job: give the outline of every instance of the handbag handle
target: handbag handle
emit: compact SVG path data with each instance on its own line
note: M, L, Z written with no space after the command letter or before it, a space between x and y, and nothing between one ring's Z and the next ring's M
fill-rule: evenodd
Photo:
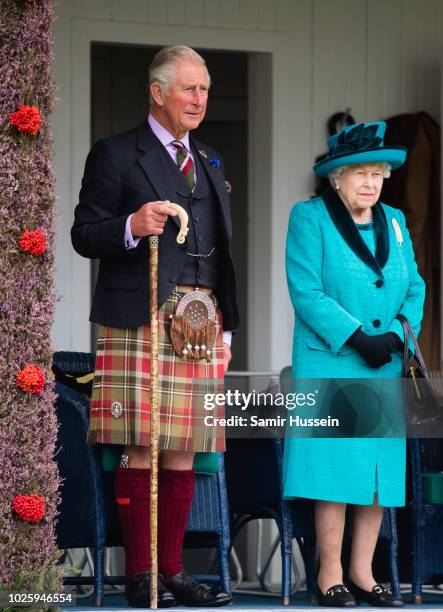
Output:
M410 340L414 348L414 355L424 375L428 380L430 379L428 371L423 357L416 338L409 321L403 314L397 314L396 319L398 319L402 326L404 334L404 344L403 367L403 372L406 373L411 362L409 358L409 342Z

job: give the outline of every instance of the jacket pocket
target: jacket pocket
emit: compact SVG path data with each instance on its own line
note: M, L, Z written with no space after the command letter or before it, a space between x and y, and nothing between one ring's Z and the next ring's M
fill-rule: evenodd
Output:
M319 338L311 337L306 340L306 344L308 348L325 352L331 353L331 348L323 341ZM338 352L338 355L346 355L351 353L353 349L349 346L345 344L341 348Z

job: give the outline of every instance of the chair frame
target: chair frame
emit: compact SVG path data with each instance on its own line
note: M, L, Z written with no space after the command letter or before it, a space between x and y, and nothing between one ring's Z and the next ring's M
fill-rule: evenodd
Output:
M437 533L441 533L443 526L443 505L428 503L423 500L422 473L426 471L427 466L423 456L426 439L411 438L407 441L410 455L412 486L412 498L410 502L411 514L411 567L412 603L418 605L423 604L422 589L422 584L434 574L443 573L443 553L438 553L433 556L432 543L428 540L433 539L431 535L427 538L427 531L432 523ZM429 569L432 562L437 563L438 568ZM427 554L426 565L423 558L425 549Z
M106 525L105 520L103 484L101 475L100 460L97 448L89 447L88 462L91 478L94 485L92 488L94 515L94 527L95 541L94 545L89 547L93 549L94 572L94 577L68 577L64 578L63 583L67 585L94 584L94 594L93 598L94 606L103 606L104 580L104 562ZM72 408L78 412L84 426L84 431L87 432L89 417L89 405L86 399L82 398L79 393L60 383L56 383L55 388L57 395L63 396L70 401Z
M279 499L277 509L269 506L251 507L245 506L231 518L231 530L232 534L231 549L234 544L235 538L243 527L252 520L267 518L274 520L279 531L282 565L282 577L281 600L283 606L290 605L291 585L292 543L295 536L297 540L305 563L307 587L307 597L309 602L316 602L315 589L315 570L316 566L315 555L315 545L312 540L304 534L296 534L290 506L290 502L284 501L283 496L282 471L283 443L277 436L269 439L272 444L277 470L280 475L279 482Z

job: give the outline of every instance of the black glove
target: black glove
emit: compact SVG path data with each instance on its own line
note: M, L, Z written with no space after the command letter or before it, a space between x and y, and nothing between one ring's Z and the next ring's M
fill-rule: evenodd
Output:
M371 368L377 368L387 363L392 361L391 353L402 349L402 340L393 332L370 336L359 329L348 339L347 343L353 348L358 351Z

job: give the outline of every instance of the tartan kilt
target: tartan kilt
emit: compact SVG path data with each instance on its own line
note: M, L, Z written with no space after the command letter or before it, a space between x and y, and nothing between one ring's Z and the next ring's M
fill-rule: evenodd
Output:
M177 286L159 311L158 387L159 423L159 448L178 451L217 452L225 450L224 426L205 426L204 417L209 414L218 417L224 417L224 405L209 411L204 408L204 394L209 393L224 393L224 381L222 319L220 309L216 306L216 338L209 364L205 358L197 361L187 361L176 355L169 336L170 315L174 313L181 298L195 287ZM123 329L104 326L99 328L91 405L88 441L94 443L143 446L150 446L150 327L148 323L140 327ZM201 291L211 295L217 306L215 297L209 289L201 287Z

